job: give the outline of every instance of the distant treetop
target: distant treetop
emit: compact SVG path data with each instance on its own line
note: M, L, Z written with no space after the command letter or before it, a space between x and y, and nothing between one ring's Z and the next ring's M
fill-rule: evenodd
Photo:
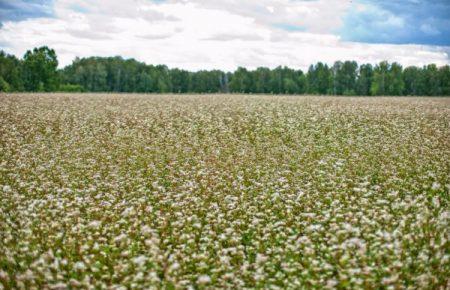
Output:
M280 66L274 69L262 67L252 70L240 67L235 72L225 72L218 70L192 72L175 68L171 69L164 65L150 65L131 59L124 59L120 57L102 57L76 58L71 65L59 70L57 56L54 50L45 46L27 51L22 61L0 50L0 91L42 91L51 92L55 91L120 92L159 93L249 93L272 94L311 94L334 95L450 95L450 69L448 65L440 67L433 64L422 67L413 66L404 68L399 64L384 61L374 66L370 64L359 65L354 61L337 61L331 67L321 62L310 66L307 72Z

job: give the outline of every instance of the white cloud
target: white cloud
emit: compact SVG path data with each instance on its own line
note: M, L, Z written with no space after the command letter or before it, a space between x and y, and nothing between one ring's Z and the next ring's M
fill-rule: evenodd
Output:
M339 27L342 14L346 9L347 1L299 1L277 0L243 1L220 1L216 0L200 1L168 1L161 3L141 0L127 1L87 0L81 1L67 0L55 0L55 18L42 18L16 22L5 22L0 31L0 43L8 45L3 49L20 57L29 49L36 46L48 45L57 51L61 65L67 65L77 56L109 56L120 55L153 64L166 64L170 67L178 67L191 70L208 69L234 70L238 66L253 68L260 66L274 67L280 65L304 69L310 64L319 61L331 63L337 60L351 59L363 63L367 62L374 63L384 60L397 61L405 65L421 65L432 62L442 65L449 64L448 47L436 47L416 45L394 45L345 42L331 33L330 29ZM277 28L272 24L281 23L304 27L309 32L288 31ZM395 22L399 19L390 19Z
M202 7L229 11L234 14L252 18L256 22L260 24L269 26L282 22L283 24L303 27L310 32L317 33L331 33L342 24L342 16L352 5L352 1L342 0L318 0L314 1L306 0L255 0L251 1L229 0L192 0L188 2L192 2ZM181 2L176 0L172 0L172 2Z

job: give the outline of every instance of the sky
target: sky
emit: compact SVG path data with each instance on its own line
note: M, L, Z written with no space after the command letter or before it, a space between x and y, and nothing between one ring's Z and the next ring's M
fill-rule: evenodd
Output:
M165 64L172 68L176 67L195 71L203 69L219 69L231 71L241 66L251 69L261 66L272 68L281 65L306 70L310 64L320 61L330 64L337 60L355 60L359 63L377 63L383 60L396 61L405 66L413 65L420 66L430 63L441 65L450 64L450 0L229 0L0 0L0 49L20 57L30 48L46 45L56 50L61 68L70 64L75 57L102 56L119 56L131 58L150 64Z

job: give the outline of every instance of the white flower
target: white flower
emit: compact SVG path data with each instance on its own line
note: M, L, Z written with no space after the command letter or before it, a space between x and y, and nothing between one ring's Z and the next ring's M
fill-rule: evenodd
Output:
M211 278L207 275L202 275L198 277L197 283L201 285L203 285L211 283Z
M434 198L433 196L432 202L435 207L438 208L440 207L440 201L439 196L435 196Z
M440 189L441 185L437 182L433 182L432 186L431 187L432 190L436 190Z
M133 263L140 267L144 266L145 262L146 264L147 258L147 257L142 255L134 258L133 259Z
M3 280L7 280L8 276L8 273L0 269L0 279Z
M101 221L99 221L95 220L95 221L90 222L88 226L93 229L97 229L100 228L101 224Z
M127 208L122 212L121 216L124 217L128 217L134 214L134 208L130 207L128 208Z
M86 268L85 264L81 261L77 262L76 262L73 267L75 270L82 271L86 269Z
M393 275L395 276L387 277L383 278L381 282L383 285L387 286L387 285L395 283L398 279L398 276L397 275Z
M120 236L115 237L114 242L119 243L121 243L127 240L127 235L123 233L119 235Z
M142 235L146 236L150 236L153 231L148 225L146 225L142 227L141 230Z
M175 271L180 268L180 264L178 263L174 263L169 267L170 271Z
M262 254L258 253L256 256L256 260L255 260L257 264L261 264L265 263L268 259L268 257Z
M61 282L58 283L50 286L50 289L55 290L64 290L68 288L66 284Z

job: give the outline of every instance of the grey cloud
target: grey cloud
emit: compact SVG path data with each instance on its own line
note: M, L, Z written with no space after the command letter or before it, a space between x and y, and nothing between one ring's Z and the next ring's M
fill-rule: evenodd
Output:
M70 35L76 38L81 38L93 40L103 40L112 39L111 37L103 33L95 32L91 30L81 30L71 29L67 29L66 32Z
M109 16L99 16L95 15L95 17L88 17L87 19L90 30L99 31L103 33L108 33L112 34L119 33L123 31L123 28L119 27L118 27L111 22L111 17Z
M149 10L151 11L146 11L139 14L137 16L149 22L166 21L174 22L176 21L180 21L180 19L176 17L168 15L155 11Z
M127 1L109 1L107 5L103 5L94 8L96 9L91 9L91 13L97 15L101 15L107 17L131 18L132 19L140 18L144 20L149 22L168 21L179 21L180 19L176 17L162 13L153 9L144 9L146 10L139 9L139 5L132 5Z
M276 30L278 31L272 31L270 35L270 41L273 42L283 42L290 38L290 34L284 31L280 31Z
M200 7L210 9L224 10L234 14L250 18L257 23L268 27L277 26L279 28L284 26L288 32L295 27L303 27L306 31L316 33L330 33L342 24L342 17L351 5L351 1L333 0L316 0L312 1L306 0L291 1L287 0L263 0L253 1L195 0L191 0ZM172 2L180 2L180 0L175 0Z
M150 40L158 40L170 38L174 34L169 34L170 33L166 34L152 34L140 35L137 37Z
M248 41L255 41L264 40L264 38L260 36L256 35L246 34L218 34L211 37L205 38L201 40L223 41L231 41L235 40Z
M0 49L4 49L11 46L10 45L8 42L1 40L0 41Z
M179 27L176 27L172 32L160 33L153 33L137 35L137 37L144 39L152 40L156 40L167 39L183 31L183 28Z

